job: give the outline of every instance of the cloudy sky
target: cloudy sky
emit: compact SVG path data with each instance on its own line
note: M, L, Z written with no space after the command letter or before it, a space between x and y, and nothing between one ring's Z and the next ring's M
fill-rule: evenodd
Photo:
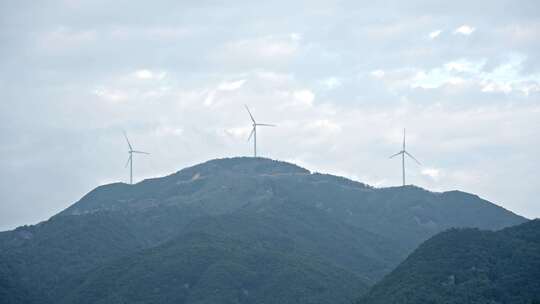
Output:
M408 149L423 165L407 162L409 182L437 192L455 189L471 192L528 217L540 217L540 16L539 1L314 1L151 1L64 1L0 1L0 231L41 221L64 209L99 184L128 180L129 172L124 167L128 154L121 130L126 129L135 148L152 153L134 159L135 180L165 175L212 158L250 155L252 147L246 140L251 124L243 105L248 104L258 121L280 125L259 131L259 149L262 156L294 162L311 170L343 175L379 187L400 185L400 160L387 158L400 149L403 128L407 127Z

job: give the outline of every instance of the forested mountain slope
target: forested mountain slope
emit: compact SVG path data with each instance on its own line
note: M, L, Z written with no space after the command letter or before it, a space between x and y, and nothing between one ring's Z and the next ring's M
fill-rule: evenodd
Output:
M134 185L118 183L98 187L61 213L40 224L0 233L0 295L5 303L57 303L92 299L96 303L136 302L154 294L156 287L148 282L163 282L163 295L157 303L199 303L247 301L275 303L323 303L346 302L353 299L398 265L418 244L437 233L452 227L476 227L484 229L498 229L527 220L474 195L458 192L434 193L412 186L378 189L337 176L314 173L292 164L260 158L232 158L208 161L165 177L146 180ZM207 257L196 269L205 273L190 273L189 260L197 260L199 255ZM216 267L237 273L238 283L223 276L224 271L213 271ZM252 261L260 260L274 266L263 268ZM185 290L174 283L167 289L166 281L191 286ZM283 294L281 298L267 296L270 290L275 294ZM109 290L115 281L114 296ZM219 259L209 258L218 255Z
M535 220L495 232L475 229L454 229L438 234L424 243L390 274L374 287L366 297L358 303L364 304L393 303L405 304L410 303L468 303L473 304L502 303L523 304L540 303L540 220Z

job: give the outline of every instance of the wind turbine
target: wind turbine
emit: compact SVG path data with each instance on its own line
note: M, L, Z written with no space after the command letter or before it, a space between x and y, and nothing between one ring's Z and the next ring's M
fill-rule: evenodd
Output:
M129 155L128 159L125 166L126 167L127 167L129 163L130 169L130 184L133 184L133 154L149 154L151 153L140 151L134 150L129 140L125 131L123 133L128 145L129 149L128 151Z
M402 173L403 185L404 187L406 183L405 178L405 155L409 156L411 158L417 163L420 165L421 165L419 161L408 152L406 150L405 134L405 130L404 128L403 137L403 146L401 151L389 157L392 158L396 156L401 155L402 161Z
M276 125L271 124L267 124L257 123L254 118L249 109L247 105L245 105L245 107L252 121L252 129L250 134L248 138L248 142L253 136L254 148L254 157L257 157L257 126L263 126L272 127L276 127Z

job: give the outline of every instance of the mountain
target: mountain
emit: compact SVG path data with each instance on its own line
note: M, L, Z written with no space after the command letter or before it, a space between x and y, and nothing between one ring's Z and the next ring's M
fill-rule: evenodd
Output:
M398 304L417 303L448 303L493 304L504 303L523 304L540 303L540 220L535 220L495 232L475 229L452 229L437 235L425 242L390 274L374 287L364 299L359 302L363 304L394 303Z
M525 222L523 218L476 196L458 191L435 193L413 186L378 189L337 176L315 173L289 163L260 158L231 158L214 160L184 169L166 177L146 180L134 185L118 183L101 186L93 190L70 207L42 223L0 233L0 298L5 303L213 303L217 302L230 303L345 303L356 298L388 273L422 242L435 234L452 227L475 227L494 230Z
M246 241L221 235L215 235L204 233L188 233L165 244L115 262L90 273L78 288L70 291L62 303L116 303L120 301L149 303L328 303L336 301L343 303L348 302L355 291L358 297L366 290L366 285L353 274L325 261L306 254L300 254L287 240L256 240Z

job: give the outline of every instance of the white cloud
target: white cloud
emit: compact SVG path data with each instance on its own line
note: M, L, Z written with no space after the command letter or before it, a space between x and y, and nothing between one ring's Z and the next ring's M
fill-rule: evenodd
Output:
M444 68L449 71L462 72L475 73L479 73L485 64L486 60L472 61L464 59L459 59L461 60L452 61L444 64Z
M120 90L116 90L105 88L98 88L93 91L95 95L105 100L113 102L122 102L127 100L129 96L128 93Z
M157 128L156 127L155 134L157 136L163 137L172 136L180 136L184 134L184 129L180 127L176 127L164 125L162 125Z
M294 54L297 50L297 46L288 42L282 41L276 41L267 43L258 46L257 52L261 55L267 57L272 57L289 56Z
M308 124L307 127L309 129L313 129L325 132L332 133L336 133L340 131L341 131L341 126L335 122L332 121L328 119L320 119L322 120L317 120L313 122Z
M76 49L89 46L97 42L98 38L98 33L95 29L85 30L80 30L61 26L52 31L46 32L38 36L37 44L42 48L51 51L64 51L72 49Z
M500 92L508 94L508 93L512 92L512 88L510 84L506 83L488 82L483 82L481 91L490 93L493 92Z
M231 127L233 128L229 128L225 129L225 134L236 139L247 139L251 130L251 128L249 127Z
M225 45L225 51L233 54L245 60L247 58L251 57L274 58L286 58L296 54L300 45L301 37L296 34L284 36L268 36L250 39L246 39L230 42Z
M423 170L422 168L421 174L430 178L436 181L440 178L441 174L440 170L435 168L424 168Z
M466 82L463 78L459 77L450 77L447 81L448 84L456 86L464 84Z
M536 92L540 92L540 83L530 82L526 82L521 86L520 91L527 96L532 93Z
M475 28L468 25L463 25L459 27L454 31L454 34L459 34L466 35L466 36L470 35L476 30Z
M370 74L374 77L379 79L384 77L385 76L385 72L383 70L379 69L377 70L371 71Z
M226 81L222 82L218 85L216 89L212 89L207 91L203 104L205 106L211 106L214 104L215 100L218 95L220 91L234 91L238 90L242 88L246 81L246 79L240 79L242 80L232 81Z
M294 41L298 41L302 39L302 35L298 33L293 33L289 34L290 39Z
M268 83L277 84L285 84L290 82L294 80L294 75L286 73L280 73L272 71L257 71L259 72L255 72L255 76L260 79Z
M146 69L142 69L135 71L133 74L135 78L143 80L150 80L152 79L157 80L161 80L166 77L166 72L162 71L156 72Z
M332 90L337 88L341 86L342 84L341 80L339 78L335 77L328 77L322 81L323 86L328 90Z
M508 61L498 66L491 71L484 71L486 59L473 61L465 59L460 59L448 62L439 67L428 70L417 70L414 77L410 77L410 87L430 89L438 88L444 85L453 85L455 86L468 84L476 87L478 91L486 93L498 92L508 94L512 92L519 92L526 96L537 91L540 86L540 74L533 74L523 75L521 72L522 65L526 58L523 56L515 55L509 57Z
M540 85L540 74L525 74L521 73L522 67L526 59L524 55L514 54L508 57L508 61L498 66L492 72L484 72L479 75L480 83L483 92L500 92L508 94L515 91L520 92L527 97L531 92L535 92Z
M218 86L218 90L229 91L233 91L239 89L243 86L246 81L246 79L243 79L241 80L229 82L223 82Z
M312 106L315 98L315 94L311 91L307 89L301 89L303 90L298 90L293 92L293 96L297 102L298 105L298 103L305 106Z
M164 26L114 26L107 34L109 38L117 41L136 40L140 39L158 41L165 41L169 42L173 41L177 41L193 34L196 32L193 28L177 26L172 27Z
M438 37L439 37L442 32L441 30L436 30L429 33L429 38L434 39Z
M208 92L206 96L203 104L208 107L209 106L213 105L216 94L216 91L214 90L212 90Z
M457 170L451 173L449 177L457 183L455 184L462 185L476 185L482 183L482 180L486 181L486 175L488 175L484 172L480 172L473 170L475 169L470 169L466 170L462 169L463 170Z
M414 76L411 80L411 88L417 88L432 89L437 88L447 83L451 77L451 74L444 70L445 69L436 68L428 71L419 70Z

